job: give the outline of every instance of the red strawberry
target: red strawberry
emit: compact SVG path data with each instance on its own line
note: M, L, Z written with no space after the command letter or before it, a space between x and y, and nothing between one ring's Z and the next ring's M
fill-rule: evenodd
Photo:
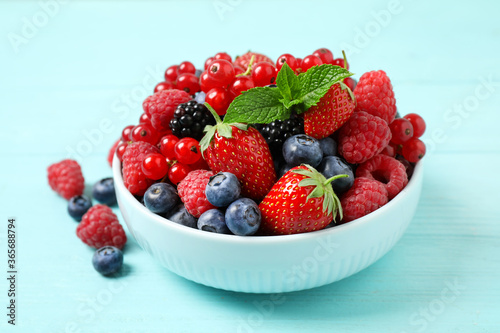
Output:
M330 135L343 125L351 116L356 106L355 98L351 90L342 82L333 85L324 96L320 99L318 103L307 110L304 114L304 129L306 134L317 139L321 139Z
M342 219L342 213L340 201L334 192L330 183L334 180L341 177L345 177L345 175L338 175L327 180L323 175L310 166L306 165L301 165L290 170L277 182L259 205L262 217L261 224L261 229L264 233L271 234L292 234L308 232L323 229L333 220L336 215L338 210Z
M274 65L274 62L268 57L262 54L252 52L248 52L238 57L237 56L233 64L235 66L239 66L246 70L251 60L252 56L255 56L253 63L254 64L258 63L259 62L268 62Z
M257 201L262 199L269 191L276 180L274 165L268 145L262 135L255 128L239 123L227 124L222 122L220 118L211 107L207 105L218 123L214 126L206 126L206 134L200 142L200 147L204 158L214 173L223 172L231 172L240 180L242 187L242 196L251 198Z

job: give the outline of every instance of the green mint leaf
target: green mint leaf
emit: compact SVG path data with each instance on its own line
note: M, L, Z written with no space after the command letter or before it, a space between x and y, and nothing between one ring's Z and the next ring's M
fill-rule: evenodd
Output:
M276 83L282 95L287 102L294 100L295 96L297 96L300 92L300 84L299 80L297 76L287 63L285 62L279 72L276 79Z
M303 112L304 111L317 104L320 99L325 95L332 85L354 74L345 69L340 67L327 64L323 64L323 65L311 67L307 72L300 74L298 78L300 82L301 90L299 94L295 99L301 100L304 104Z
M224 118L223 123L233 123L237 122L244 123L268 123L274 120L282 120L287 119L290 115L290 111L286 109L282 102L280 100L282 96L278 88L264 87L257 87L249 90L236 97L230 105Z

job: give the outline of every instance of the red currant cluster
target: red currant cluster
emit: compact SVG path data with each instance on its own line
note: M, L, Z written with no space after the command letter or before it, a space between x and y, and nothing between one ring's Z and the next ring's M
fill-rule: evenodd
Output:
M178 65L173 65L168 68L165 72L165 81L158 83L155 87L154 91L155 93L162 90L172 89L176 89L183 90L187 92L192 95L200 91L199 79L196 75L196 68L190 61L185 61Z
M145 141L160 148L161 154L151 154L146 157L142 164L142 172L149 178L153 180L160 180L166 177L174 184L178 184L191 170L208 169L208 166L201 156L199 142L195 139L188 137L180 139L167 131L163 136L153 128L149 119L145 113L141 115L139 124L135 126L131 125L125 127L122 132L121 141L116 148L116 153L121 162L127 146L130 142Z
M426 149L425 144L419 139L425 131L426 125L422 117L414 113L410 113L401 118L394 119L389 125L392 134L392 138L388 146L384 149L383 153L394 158L397 155L402 155L407 162L416 163L425 155Z

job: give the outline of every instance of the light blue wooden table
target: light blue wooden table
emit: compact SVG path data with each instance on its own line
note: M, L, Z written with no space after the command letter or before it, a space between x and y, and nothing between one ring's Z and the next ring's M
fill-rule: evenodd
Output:
M407 0L349 1L255 1L251 0L87 2L44 0L37 2L3 0L0 4L0 178L0 272L0 332L417 332L500 332L500 219L499 212L500 118L500 26L498 22L498 1L466 1L417 2ZM88 185L112 173L106 163L106 153L124 126L138 121L142 100L149 94L167 66L189 59L200 67L206 57L222 50L236 56L250 49L264 52L274 58L287 51L302 57L320 47L330 47L337 56L345 49L357 78L367 70L384 69L392 79L400 113L419 112L428 121L425 180L419 208L409 229L395 248L373 266L345 280L316 289L282 295L279 302L271 302L271 295L251 295L211 289L185 280L164 269L141 250L131 237L126 249L124 275L118 279L103 278L94 271L90 262L92 252L75 235L76 224L67 215L65 201L56 196L46 184L46 166L70 155L79 159ZM17 218L17 326L7 325L7 218Z

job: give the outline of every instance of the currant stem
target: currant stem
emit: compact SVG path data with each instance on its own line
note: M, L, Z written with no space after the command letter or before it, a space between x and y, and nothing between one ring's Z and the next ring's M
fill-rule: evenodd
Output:
M208 109L211 113L215 119L217 124L223 123L220 117L214 109L206 102L204 104Z
M344 61L344 69L348 70L347 69L347 64L346 55L344 50L342 50L343 57Z
M339 174L341 175L336 175L326 180L323 184L324 186L325 184L325 186L329 184L333 181L340 178L344 178L349 177L347 174Z
M241 74L236 75L236 77L249 75L251 74L252 66L255 60L255 55L252 55L252 56L248 65L247 70L243 73L239 73Z

